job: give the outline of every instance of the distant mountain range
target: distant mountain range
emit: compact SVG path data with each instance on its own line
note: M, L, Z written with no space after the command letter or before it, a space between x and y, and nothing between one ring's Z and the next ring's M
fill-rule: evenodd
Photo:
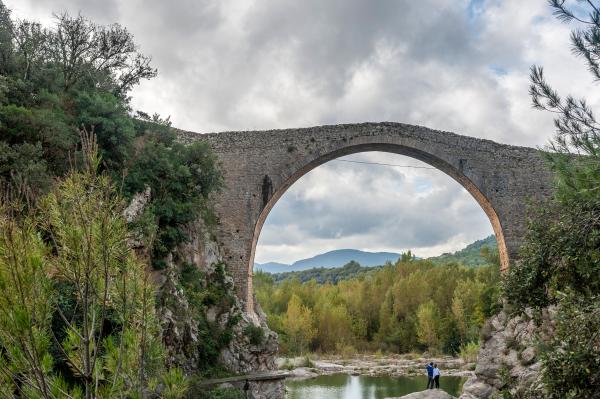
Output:
M394 263L402 255L398 253L388 252L370 252L353 249L342 249L327 252L310 258L300 260L290 264L271 262L262 264L258 263L254 263L254 270L259 270L270 273L282 273L294 271L302 271L317 268L337 268L345 265L352 261L356 262L364 267L370 267L383 265L388 261ZM460 263L466 266L475 267L483 265L487 262L480 255L480 251L483 246L487 246L494 250L497 246L496 237L492 235L484 239L476 241L463 249L452 253L446 253L429 259L437 263L446 263L453 262Z
M261 270L270 273L277 273L293 271L299 271L322 267L325 268L331 268L342 267L351 261L355 261L361 265L366 267L383 265L387 262L395 262L401 255L397 253L385 252L370 252L353 249L342 249L327 252L313 257L297 261L292 264L287 264L272 262L261 264L256 262L254 266L255 270Z

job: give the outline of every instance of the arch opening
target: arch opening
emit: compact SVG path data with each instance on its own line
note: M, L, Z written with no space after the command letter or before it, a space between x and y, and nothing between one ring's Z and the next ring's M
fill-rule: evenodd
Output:
M253 310L253 289L252 285L253 271L256 249L263 226L269 214L275 205L293 184L308 173L319 166L343 156L373 151L403 155L425 163L447 175L457 182L474 198L486 215L496 236L500 261L501 271L507 270L509 266L509 258L501 222L491 202L469 177L469 165L467 159L459 159L456 165L452 165L434 154L407 146L385 143L379 144L362 144L350 146L306 158L295 159L289 166L289 173L278 177L280 181L273 183L271 177L265 176L265 180L269 178L269 197L264 199L263 208L254 227L252 242L248 259L248 308ZM267 191L263 187L263 192Z

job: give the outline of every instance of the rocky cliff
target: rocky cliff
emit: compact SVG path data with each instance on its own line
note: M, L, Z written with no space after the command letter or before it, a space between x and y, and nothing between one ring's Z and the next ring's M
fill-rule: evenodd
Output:
M167 257L165 269L152 272L158 287L157 300L157 311L162 329L163 339L167 348L167 364L181 367L189 374L198 373L204 375L225 371L238 374L276 369L275 356L278 350L277 335L268 328L264 314L257 303L252 314L246 313L236 296L233 280L228 272L210 228L201 219L187 226L185 233L190 238ZM140 217L151 196L150 189L134 197L123 214L129 222L133 222ZM144 234L135 232L130 242L140 254L146 252Z
M508 311L503 311L491 319L487 321L482 330L482 342L475 371L475 376L470 378L464 385L460 399L492 399L506 397L516 398L535 397L542 389L540 370L541 365L537 356L537 346L552 334L553 328L554 309L549 309L536 316L529 311L522 315L510 317Z
M165 269L157 273L156 279L160 288L159 292L158 311L169 356L166 362L183 367L188 372L204 372L215 365L232 373L243 373L275 369L275 356L277 352L277 335L268 328L263 312L258 307L253 314L245 313L235 294L233 279L228 273L220 255L218 246L203 222L199 221L187 227L187 233L191 241L179 246L168 258Z

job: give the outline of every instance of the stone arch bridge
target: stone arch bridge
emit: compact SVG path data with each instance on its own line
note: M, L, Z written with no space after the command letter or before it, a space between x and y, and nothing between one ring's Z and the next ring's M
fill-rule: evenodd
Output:
M364 123L281 130L230 132L203 134L179 131L179 141L186 142L198 140L207 141L219 157L224 175L225 187L216 197L216 211L219 222L217 236L223 255L234 278L238 294L249 313L254 311L252 280L255 249L262 226L269 212L280 197L295 181L312 169L326 162L341 156L366 151L384 151L408 156L425 162L449 175L466 189L476 200L488 216L497 238L502 269L506 270L516 255L525 233L526 205L528 199L543 199L551 194L552 180L551 175L537 149L500 144L486 140L400 123Z

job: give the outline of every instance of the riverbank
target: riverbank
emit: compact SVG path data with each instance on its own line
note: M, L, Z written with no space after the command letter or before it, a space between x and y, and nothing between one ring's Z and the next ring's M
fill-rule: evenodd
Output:
M305 357L277 358L277 365L280 369L287 370L291 379L301 379L312 378L322 375L342 374L366 376L379 376L406 377L421 376L425 374L425 367L427 363L432 362L437 363L443 376L470 377L474 375L475 363L465 363L462 359L446 356L425 358L409 354L405 355L356 355L350 358L340 356L310 355Z

